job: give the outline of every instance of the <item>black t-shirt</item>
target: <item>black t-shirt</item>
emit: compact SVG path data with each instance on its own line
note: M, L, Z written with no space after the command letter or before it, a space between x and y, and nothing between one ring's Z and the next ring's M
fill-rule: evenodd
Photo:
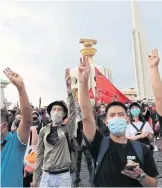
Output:
M98 126L99 130L104 136L108 136L109 134L109 130L104 121L106 117L106 114L101 114L103 115L98 115L96 118L96 125Z
M57 131L58 127L52 127L51 125L51 130L46 139L48 143L52 144L53 145L57 144L56 143L59 139Z
M122 174L121 171L123 170L127 163L127 159L133 158L134 160L132 161L139 163L141 167L141 165L140 161L130 141L128 140L127 144L121 144L113 142L110 138L110 144L108 149L104 157L99 170L96 176L95 181L95 186L98 187L141 187L141 185L138 181L128 177ZM158 175L158 172L152 155L148 149L145 145L141 144L144 154L144 165L143 169L144 171L148 176L155 177ZM100 145L103 135L97 131L94 140L90 146L90 151L95 161L96 161Z

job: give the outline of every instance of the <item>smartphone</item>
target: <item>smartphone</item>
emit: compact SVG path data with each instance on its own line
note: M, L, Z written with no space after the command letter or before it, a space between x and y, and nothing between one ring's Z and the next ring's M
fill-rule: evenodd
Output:
M141 132L137 132L136 136L137 135L139 135L143 133Z
M134 164L136 165L131 165L125 166L124 170L132 170L138 166L140 164Z

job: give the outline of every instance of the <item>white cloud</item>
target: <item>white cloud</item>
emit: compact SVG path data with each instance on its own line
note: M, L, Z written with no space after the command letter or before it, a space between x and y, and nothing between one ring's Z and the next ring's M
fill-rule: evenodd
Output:
M56 25L52 25L52 21L50 15L42 15L41 12L30 9L25 8L21 6L16 3L1 3L0 10L0 49L1 53L0 58L0 65L1 69L0 78L6 79L2 72L3 69L8 66L12 68L17 72L21 74L25 82L30 101L31 101L38 106L37 102L40 96L44 99L44 104L52 101L48 101L53 97L53 93L49 91L50 86L51 84L54 88L57 83L51 79L49 72L43 69L46 66L48 66L48 54L48 47L51 53L51 47L59 55L59 45L58 30L57 23L55 22ZM18 100L18 95L14 86L10 85L5 89L5 95L8 100L14 102ZM30 20L27 23L26 27L30 27L32 33L22 33L16 26L18 21L18 26L25 23L22 23L26 18ZM34 23L36 28L40 28L40 32L38 32L37 44L35 40L35 36L33 36L34 29L32 27ZM47 62L43 62L44 64L42 66L41 58L47 58ZM5 24L6 19L9 20L9 24ZM29 39L26 43L26 38L27 36ZM46 54L43 53L47 50ZM14 34L18 32L18 35ZM57 55L54 57L57 59Z
M41 14L43 13L36 11L38 12L32 11L32 9L25 8L25 3L16 1L14 2L7 2L3 1L5 2L0 2L0 16L6 19L8 19L12 20L21 18L26 19L24 18L31 20L37 24L47 24L51 21L49 16L47 15L49 14ZM32 6L32 1L31 4Z

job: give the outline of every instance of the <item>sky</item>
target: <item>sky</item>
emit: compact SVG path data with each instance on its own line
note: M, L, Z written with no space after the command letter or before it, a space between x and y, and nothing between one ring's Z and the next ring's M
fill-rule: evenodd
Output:
M97 52L95 58L97 64L102 64L107 68L111 69L114 83L116 87L120 89L132 87L135 87L135 79L133 63L132 40L132 18L130 1L57 1L20 1L10 2L0 1L0 79L6 79L2 72L4 68L9 66L23 77L29 98L30 102L36 106L38 106L39 97L42 97L42 105L47 105L51 102L58 99L66 99L66 92L64 76L64 72L66 68L73 68L78 66L81 46L79 43L80 38L91 38L97 40ZM155 47L159 49L161 55L162 53L162 44L161 40L162 26L162 1L144 1L139 3L139 7L149 46L149 50ZM5 88L5 97L14 104L18 101L18 94L14 86L11 84ZM159 71L162 72L161 66Z

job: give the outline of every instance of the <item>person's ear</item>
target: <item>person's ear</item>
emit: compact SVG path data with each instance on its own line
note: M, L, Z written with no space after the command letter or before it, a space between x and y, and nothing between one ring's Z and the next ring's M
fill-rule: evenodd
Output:
M108 125L108 120L106 118L105 121L104 121L106 125L107 127Z

